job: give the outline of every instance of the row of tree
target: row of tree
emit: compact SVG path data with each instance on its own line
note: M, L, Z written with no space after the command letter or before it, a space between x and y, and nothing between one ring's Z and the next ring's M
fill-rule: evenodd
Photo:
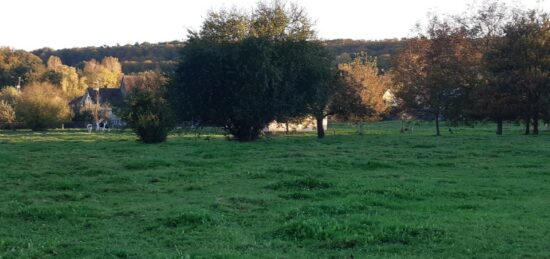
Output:
M123 72L127 74L137 72L141 72L149 70L158 70L167 71L172 68L177 61L179 56L179 51L185 42L178 41L153 43L140 43L123 45L111 46L88 47L72 48L54 50L50 48L43 48L31 52L46 62L50 56L58 56L67 65L82 69L84 66L84 62L94 59L101 60L106 57L115 57L119 59L121 63Z
M82 70L62 63L61 58L54 56L50 56L44 64L40 58L28 52L21 50L15 50L8 48L0 48L0 88L21 84L22 86L29 85L36 83L48 83L55 86L64 92L67 97L81 96L87 87L119 87L123 75L121 65L118 59L114 57L104 57L100 62L93 59L84 62Z
M378 120L392 112L400 112L403 117L417 117L436 121L436 134L440 136L440 121L453 124L490 120L497 122L497 134L502 134L503 120L524 120L527 134L533 124L533 133L538 134L539 119L549 119L550 108L549 71L549 21L546 13L513 9L499 2L486 2L469 15L446 18L433 17L418 37L408 39L393 61L393 69L381 72L375 60L361 53L356 53L346 61L335 62L324 44L317 40L309 19L302 8L280 1L268 3L261 3L250 13L230 9L210 12L199 32L193 32L181 54L181 60L167 89L169 98L180 120L192 121L197 124L220 126L238 140L255 140L267 124L274 120L281 122L295 121L309 115L317 120L318 137L324 137L322 121L326 116L332 115L359 123Z
M41 58L46 63L50 56L57 56L67 65L80 69L84 68L85 62L93 59L97 60L101 60L106 57L114 57L118 58L122 66L122 70L125 74L134 73L152 70L167 73L173 70L178 63L180 50L184 47L186 42L182 41L173 41L171 42L130 44L118 46L107 46L72 48L54 50L50 48L44 48L32 51L33 54ZM341 39L323 40L331 54L337 58L335 60L341 63L352 61L354 53L366 52L370 55L377 58L379 68L386 70L390 69L391 65L391 58L403 44L404 40L393 39L376 41Z
M497 134L502 134L502 122L511 120L524 121L527 133L537 133L540 119L550 120L550 43L549 16L543 12L514 10L498 2L487 2L470 14L459 17L441 18L434 16L418 37L408 39L393 60L392 70L384 71L378 67L378 60L361 53L335 57L323 42L318 40L310 19L302 7L276 0L268 3L261 1L251 13L233 9L209 12L199 32L191 31L189 39L181 51L178 64L167 83L155 82L152 87L136 88L126 99L126 105L122 110L122 116L145 142L163 141L175 121L190 121L196 126L218 126L238 140L247 141L257 139L266 125L274 120L281 122L299 121L308 115L316 119L319 138L324 136L323 119L330 115L360 123L377 120L399 112L405 117L417 117L436 120L436 134L440 136L440 121L453 124L490 120L497 122ZM50 58L45 72L28 68L25 64L34 64L37 58L11 50L12 55L26 62L0 62L0 72L9 76L10 71L26 71L27 80L44 80L55 82L65 93L76 82L100 86L120 80L121 66L115 58L87 62L76 78L74 70L63 65L57 57Z
M31 53L20 50L15 50L8 48L0 48L0 127L13 128L17 122L35 130L44 130L48 128L60 126L64 122L70 121L73 116L82 117L81 114L72 114L68 104L71 99L83 95L88 87L100 88L107 87L119 87L123 75L120 62L115 57L104 57L101 62L94 60L86 61L82 70L64 64L59 57L50 56L45 65L41 59Z
M538 134L540 119L550 120L550 22L548 14L536 10L526 11L511 8L497 1L488 2L468 15L443 19L434 15L424 32L417 37L409 40L396 58L392 73L397 89L396 93L399 98L402 110L414 114L422 114L434 119L436 123L436 134L440 135L439 121L443 119L450 123L469 123L481 120L491 120L497 122L497 134L502 134L503 121L523 121L527 127L525 133L529 135L532 124L534 134Z

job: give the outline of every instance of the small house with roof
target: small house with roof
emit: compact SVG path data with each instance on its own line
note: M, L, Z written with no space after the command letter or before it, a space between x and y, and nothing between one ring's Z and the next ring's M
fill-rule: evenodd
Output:
M69 104L75 113L80 113L84 111L88 111L93 114L97 114L99 120L98 123L105 123L114 126L120 126L124 124L120 117L114 112L113 108L122 104L123 102L123 95L120 88L88 88L83 96L73 99Z

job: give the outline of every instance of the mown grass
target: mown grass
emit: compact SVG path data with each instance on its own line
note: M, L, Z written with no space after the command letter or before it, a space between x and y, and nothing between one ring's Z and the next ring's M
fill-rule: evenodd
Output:
M365 135L358 136L349 125L337 125L329 130L326 139L318 140L312 134L275 135L252 143L238 143L214 134L203 134L200 138L190 135L172 134L167 143L156 145L140 145L130 133L89 134L78 131L53 131L45 134L28 132L0 132L0 258L48 258L92 258L271 257L284 258L355 257L550 257L550 135L546 130L541 136L522 136L520 127L507 125L505 136L494 136L493 125L454 129L454 134L435 138L430 124L416 125L412 134L398 134L400 123L386 122L369 126Z

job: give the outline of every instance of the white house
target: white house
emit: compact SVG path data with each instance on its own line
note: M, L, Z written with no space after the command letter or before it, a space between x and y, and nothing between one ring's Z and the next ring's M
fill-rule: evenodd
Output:
M315 132L317 129L316 119L311 116L307 116L302 122L298 123L282 123L274 121L267 126L264 130L264 132ZM326 131L328 127L328 120L326 117L323 121L323 126Z

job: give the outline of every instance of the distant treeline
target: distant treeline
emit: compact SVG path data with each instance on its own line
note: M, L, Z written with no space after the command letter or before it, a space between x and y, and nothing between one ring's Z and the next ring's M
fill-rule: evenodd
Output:
M170 42L156 43L147 43L110 46L90 47L74 48L55 50L48 48L44 48L33 51L32 53L40 57L45 63L51 55L60 57L63 63L67 65L82 68L85 62L92 59L99 60L109 56L118 58L122 65L123 72L127 74L132 73L150 70L165 71L172 68L177 60L179 53L179 49L183 46L184 42L175 41Z
M374 57L378 59L377 65L381 69L388 70L391 66L391 61L392 57L400 48L404 46L406 39L389 39L376 41L341 39L337 39L333 40L329 40L325 41L328 48L340 63L350 63L354 54L364 52L370 57ZM351 59L347 60L346 54L349 54Z
M45 63L51 55L60 57L63 63L72 66L79 68L83 68L84 62L92 59L101 60L105 57L111 56L118 58L122 65L122 69L125 74L147 71L147 70L168 71L174 67L179 56L179 49L184 46L184 42L178 41L170 41L172 42L131 44L126 45L91 47L74 48L55 50L48 48L44 48L33 51L32 53L39 56ZM357 53L366 52L369 56L378 58L378 66L382 69L388 69L391 65L391 57L403 44L403 40L393 39L389 40L371 41L344 39L326 40L325 42L329 49L339 62L349 61Z

